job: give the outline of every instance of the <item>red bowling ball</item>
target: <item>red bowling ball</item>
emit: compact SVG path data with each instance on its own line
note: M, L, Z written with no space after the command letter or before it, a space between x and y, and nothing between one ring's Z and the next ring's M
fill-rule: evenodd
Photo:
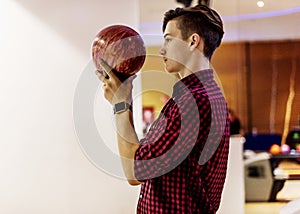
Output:
M127 26L121 25L111 25L101 30L96 36L93 42L92 47L92 57L97 70L104 71L100 63L104 61L107 65L111 67L116 76L122 81L123 81L140 70L144 63L146 55L146 51L143 39L136 31L131 28Z

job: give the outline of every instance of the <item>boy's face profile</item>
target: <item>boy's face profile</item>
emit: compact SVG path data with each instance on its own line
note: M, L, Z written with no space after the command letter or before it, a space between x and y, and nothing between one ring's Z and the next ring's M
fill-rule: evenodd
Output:
M164 65L165 63L165 68L167 72L172 73L178 72L186 68L190 54L190 51L188 42L183 40L181 31L177 26L177 20L170 20L167 24L164 33L164 43L160 51L160 53L163 57Z

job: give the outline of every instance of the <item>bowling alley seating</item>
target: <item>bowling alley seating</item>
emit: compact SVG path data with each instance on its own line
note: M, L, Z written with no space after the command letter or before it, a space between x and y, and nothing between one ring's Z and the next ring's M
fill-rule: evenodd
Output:
M244 154L247 154L244 160L244 167L245 189L245 197L246 201L275 201L277 193L282 189L287 178L284 174L277 170L277 171L273 169L271 163L270 159L271 157L269 153L265 152L256 153L254 152L249 156L249 150L246 150Z
M276 134L270 135L264 134L262 135L246 135L245 138L246 140L244 144L244 167L245 189L245 197L246 201L276 201L276 197L278 192L282 189L284 185L287 180L300 180L300 175L299 170L283 170L278 167L282 160L298 160L300 154L295 152L287 153L282 153L277 155L273 155L269 153L270 147L274 144L281 145L281 136Z
M277 193L282 189L286 180L286 176L282 174L277 169L275 176L274 171L276 166L271 162L271 156L268 152L272 144L276 144L280 145L281 141L281 135L277 134L259 134L257 135L245 135L246 140L244 144L244 167L245 189L245 197L246 201L275 201Z

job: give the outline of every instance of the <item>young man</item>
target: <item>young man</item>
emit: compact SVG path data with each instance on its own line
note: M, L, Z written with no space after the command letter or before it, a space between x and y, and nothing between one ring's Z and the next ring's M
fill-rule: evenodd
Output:
M223 34L223 26L219 15L213 10L205 6L199 5L191 8L177 8L166 13L164 18L163 29L165 41L160 53L163 57L166 71L170 73L178 73L182 79L174 85L172 98L167 102L158 118L152 125L145 138L139 141L132 123L132 113L129 106L132 101L131 93L132 87L132 79L123 83L118 80L113 73L108 71L109 79L105 78L100 72L96 73L103 84L105 98L114 106L118 140L118 145L124 171L129 183L133 185L141 184L141 190L137 210L137 214L182 213L216 213L219 207L226 174L229 145L229 128L228 111L225 99L213 78L213 71L210 67L210 60L215 49L220 45Z

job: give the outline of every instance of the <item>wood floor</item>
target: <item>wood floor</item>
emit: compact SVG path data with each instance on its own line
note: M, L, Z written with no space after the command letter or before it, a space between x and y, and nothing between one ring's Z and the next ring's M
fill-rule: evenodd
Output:
M262 202L258 203L254 203L250 202L252 203L246 203L245 206L245 214L278 214L280 213L280 209L288 202L275 202L267 203Z

